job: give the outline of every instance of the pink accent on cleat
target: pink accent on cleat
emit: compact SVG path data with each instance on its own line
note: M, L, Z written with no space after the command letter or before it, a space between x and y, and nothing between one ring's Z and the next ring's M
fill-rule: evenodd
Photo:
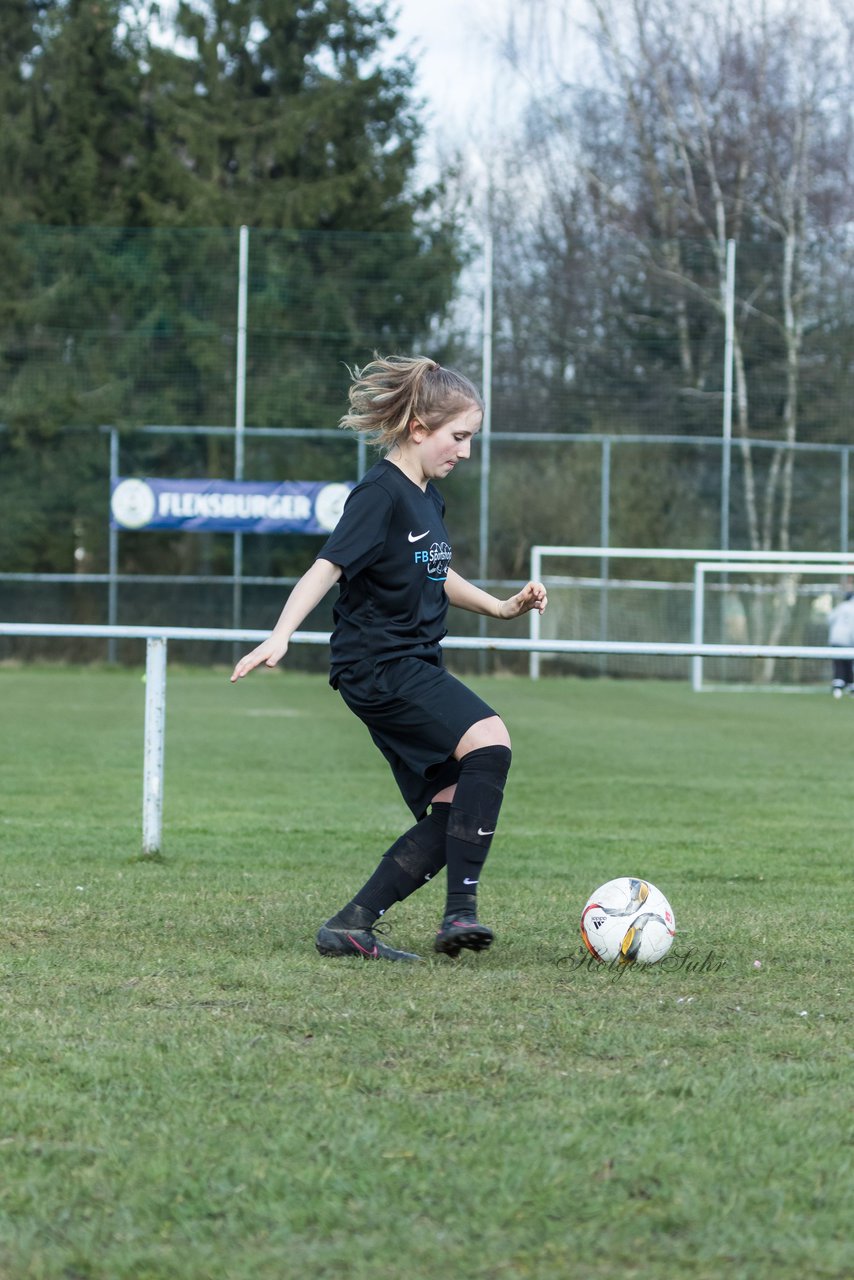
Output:
M347 933L346 936L351 943L364 955L368 958L377 958L379 954L378 948L375 942L373 949L369 951L360 944L351 934Z

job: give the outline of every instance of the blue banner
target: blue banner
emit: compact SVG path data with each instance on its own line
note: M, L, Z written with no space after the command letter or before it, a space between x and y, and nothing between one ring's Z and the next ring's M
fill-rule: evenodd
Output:
M178 530L195 532L300 533L325 535L333 530L354 483L306 482L269 482L117 478L111 486L111 528L126 530Z

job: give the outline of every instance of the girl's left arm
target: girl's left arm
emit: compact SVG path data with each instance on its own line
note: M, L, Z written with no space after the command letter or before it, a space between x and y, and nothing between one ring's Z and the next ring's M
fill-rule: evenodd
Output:
M542 614L547 604L547 593L542 583L529 582L521 591L508 599L502 601L469 582L453 570L449 568L445 586L446 594L450 603L471 612L505 620L515 618L535 609Z

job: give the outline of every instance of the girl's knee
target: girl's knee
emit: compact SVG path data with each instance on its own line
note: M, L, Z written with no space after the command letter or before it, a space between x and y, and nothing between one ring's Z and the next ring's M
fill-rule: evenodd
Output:
M480 721L470 727L460 740L454 754L457 759L461 759L471 751L493 746L499 746L511 749L511 742L509 732L499 716L493 716Z

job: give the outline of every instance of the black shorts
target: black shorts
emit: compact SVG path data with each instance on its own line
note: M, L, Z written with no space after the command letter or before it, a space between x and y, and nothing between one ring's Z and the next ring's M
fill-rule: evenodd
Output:
M365 723L375 743L389 763L402 796L418 821L424 816L434 795L459 779L459 763L452 755L464 733L474 724L498 713L442 667L441 656L435 661L428 657L406 657L375 663L368 659L342 670L336 677L337 686L347 706Z

